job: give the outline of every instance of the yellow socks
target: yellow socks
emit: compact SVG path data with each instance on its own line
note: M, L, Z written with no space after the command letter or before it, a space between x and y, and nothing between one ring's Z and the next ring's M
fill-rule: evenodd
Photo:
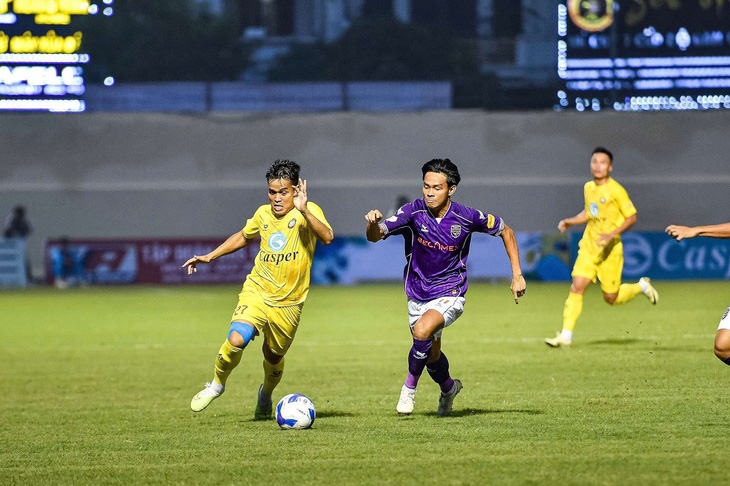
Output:
M231 372L239 363L243 353L243 349L232 346L228 340L226 340L221 347L217 356L215 363L215 373L214 380L216 384L224 385Z
M271 364L265 359L263 360L264 376L264 380L262 393L270 396L275 388L281 380L283 374L285 359L282 357L281 361L277 364Z
M627 302L633 299L637 295L643 291L639 283L629 284L626 283L621 285L616 299L614 305L622 304Z
M563 334L568 334L564 331L568 331L572 338L572 332L576 324L576 322L582 311L583 303L583 295L570 292L564 306L563 319Z

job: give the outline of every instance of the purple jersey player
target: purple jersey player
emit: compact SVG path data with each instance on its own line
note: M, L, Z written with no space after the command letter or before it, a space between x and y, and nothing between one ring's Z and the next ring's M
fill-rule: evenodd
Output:
M404 270L405 291L408 298L409 323L413 337L413 344L408 356L408 374L396 408L399 414L408 415L413 412L417 384L424 368L441 389L437 415L447 415L451 412L454 398L462 388L461 381L450 378L448 361L441 349L442 329L452 324L463 312L468 284L466 272L466 265L472 233L479 232L502 237L511 264L512 272L511 289L515 302L525 293L525 281L521 273L518 247L512 230L499 217L453 202L451 198L460 180L457 167L448 159L434 159L423 165L423 197L401 207L394 216L382 221L381 211L372 210L365 216L368 223L366 233L369 241L376 242L397 233L404 236L407 264Z

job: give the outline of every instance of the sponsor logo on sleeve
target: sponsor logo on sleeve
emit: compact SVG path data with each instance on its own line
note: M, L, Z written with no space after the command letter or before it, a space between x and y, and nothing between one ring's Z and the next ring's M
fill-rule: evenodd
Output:
M487 221L487 227L491 229L492 228L494 227L496 223L496 219L494 215L490 214L488 214Z

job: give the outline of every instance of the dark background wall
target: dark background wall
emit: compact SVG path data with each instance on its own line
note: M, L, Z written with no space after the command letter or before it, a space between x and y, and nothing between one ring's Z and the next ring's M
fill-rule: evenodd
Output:
M602 144L615 152L614 177L627 188L640 214L636 229L660 230L670 223L715 223L730 220L730 204L726 195L730 180L730 117L725 113L486 113L479 111L440 111L412 113L221 114L203 115L167 114L3 115L0 120L0 212L7 214L15 204L25 204L36 232L29 242L32 261L40 265L42 244L47 237L225 236L239 230L258 205L266 203L264 171L276 157L298 160L309 183L310 199L321 204L337 235L361 234L368 209L391 210L400 193L414 199L420 195L420 166L432 157L449 157L459 165L463 178L456 200L500 215L518 231L554 231L559 220L582 210L582 185L589 179L588 162L592 147Z

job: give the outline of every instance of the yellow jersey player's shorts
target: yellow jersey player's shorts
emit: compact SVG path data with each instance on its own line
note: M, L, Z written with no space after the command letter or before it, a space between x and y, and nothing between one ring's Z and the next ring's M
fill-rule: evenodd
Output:
M263 334L266 343L273 353L280 356L284 356L293 342L298 326L304 303L289 306L277 307L267 304L260 295L253 284L247 281L239 295L238 304L232 316L231 321L240 321L248 323L255 327L257 335Z
M623 255L623 246L620 240L611 243L601 251L591 251L586 248L581 240L580 248L571 275L574 277L582 277L587 278L595 283L597 277L601 284L601 288L604 293L617 293L621 284L621 279L624 260Z

